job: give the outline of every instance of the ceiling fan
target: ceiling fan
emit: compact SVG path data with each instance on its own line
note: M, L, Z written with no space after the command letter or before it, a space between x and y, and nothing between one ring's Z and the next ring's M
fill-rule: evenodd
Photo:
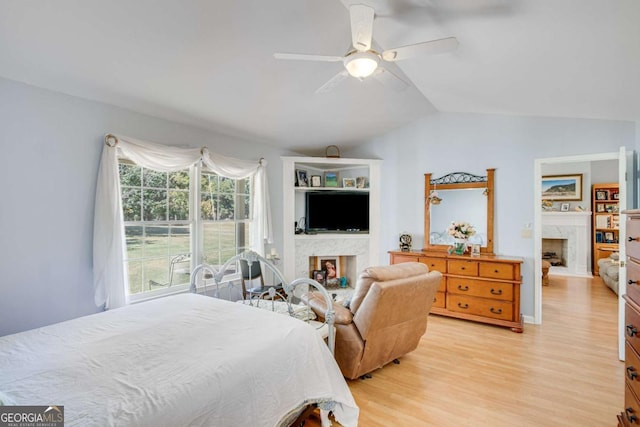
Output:
M330 56L310 54L282 53L274 53L276 59L330 62L343 62L345 68L333 77L316 91L316 93L327 92L331 90L339 83L350 76L363 80L367 77L371 76L397 90L401 90L408 86L406 82L379 64L383 62L393 62L424 54L433 54L451 51L457 49L458 43L456 37L451 37L423 42L385 50L380 53L371 48L372 41L373 23L375 16L374 8L361 4L356 4L349 7L352 38L352 47L344 56Z

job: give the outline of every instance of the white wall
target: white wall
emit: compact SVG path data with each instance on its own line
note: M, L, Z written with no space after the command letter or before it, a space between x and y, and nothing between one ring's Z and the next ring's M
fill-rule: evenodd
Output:
M267 145L243 140L146 116L122 109L41 89L0 78L0 181L2 185L0 202L0 336L96 312L93 300L92 277L92 240L94 197L99 158L103 145L103 135L109 132L161 143L192 146L205 146L220 154L247 159L265 158L268 162L268 175L277 247L281 250L281 224L278 220L282 212L280 155L290 154Z
M534 207L534 159L592 153L613 152L624 146L634 150L637 140L635 122L627 122L569 119L540 118L471 114L439 113L379 137L348 152L345 156L383 158L382 173L383 178L381 216L383 228L379 258L380 264L388 264L389 258L386 251L398 248L398 234L406 230L413 235L414 248L419 249L423 244L423 174L430 171L435 178L454 171L463 171L479 175L485 174L486 168L496 168L494 252L524 258L523 273L523 285L521 290L523 315L533 316L534 302L533 239L520 237L524 224L533 223Z

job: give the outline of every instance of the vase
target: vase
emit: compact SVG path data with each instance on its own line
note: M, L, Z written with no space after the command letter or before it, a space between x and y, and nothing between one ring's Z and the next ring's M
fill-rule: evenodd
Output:
M465 253L467 244L467 240L465 239L456 239L454 242L454 253L457 255L462 255Z

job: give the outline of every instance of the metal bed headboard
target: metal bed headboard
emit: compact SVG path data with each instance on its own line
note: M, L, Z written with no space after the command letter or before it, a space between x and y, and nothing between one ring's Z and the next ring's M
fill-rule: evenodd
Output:
M200 264L193 269L191 273L189 291L193 293L197 293L196 279L200 272L206 272L210 273L214 282L216 290L216 295L220 296L220 284L229 267L243 260L249 263L249 269L251 269L251 264L255 262L261 262L274 276L281 283L286 294L286 297L277 293L275 289L271 288L258 297L268 295L273 299L277 294L287 301L288 307L289 315L293 316L293 311L291 307L291 301L295 297L294 290L299 289L310 289L303 286L305 285L310 286L320 293L325 300L327 310L324 314L325 322L328 328L327 344L332 354L334 353L335 343L335 332L334 328L335 314L332 304L333 300L327 291L321 284L314 280L309 278L298 278L289 283L284 277L280 271L269 261L256 252L252 251L246 251L231 258L221 267L219 271L212 266L206 263ZM204 284L204 292L207 292L205 279ZM228 288L230 296L231 290L231 285Z

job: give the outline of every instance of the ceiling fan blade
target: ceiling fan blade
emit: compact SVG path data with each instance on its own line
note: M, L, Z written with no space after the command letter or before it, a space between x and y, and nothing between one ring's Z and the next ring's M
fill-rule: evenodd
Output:
M374 16L375 14L374 9L368 6L360 4L349 6L351 24L352 38L352 43L354 48L359 51L366 51L371 49L372 36Z
M418 43L401 47L385 50L382 54L383 60L391 62L425 54L436 54L448 52L455 50L459 44L455 36L441 39Z
M397 91L403 91L410 85L399 77L390 71L382 67L378 67L376 71L373 76L377 81L384 85L392 88Z
M332 77L329 81L316 90L316 93L323 93L330 92L336 86L341 82L348 77L348 73L345 69Z
M342 62L344 58L340 56L331 56L308 54L282 53L274 53L273 57L277 59L294 60L319 61L322 62Z

